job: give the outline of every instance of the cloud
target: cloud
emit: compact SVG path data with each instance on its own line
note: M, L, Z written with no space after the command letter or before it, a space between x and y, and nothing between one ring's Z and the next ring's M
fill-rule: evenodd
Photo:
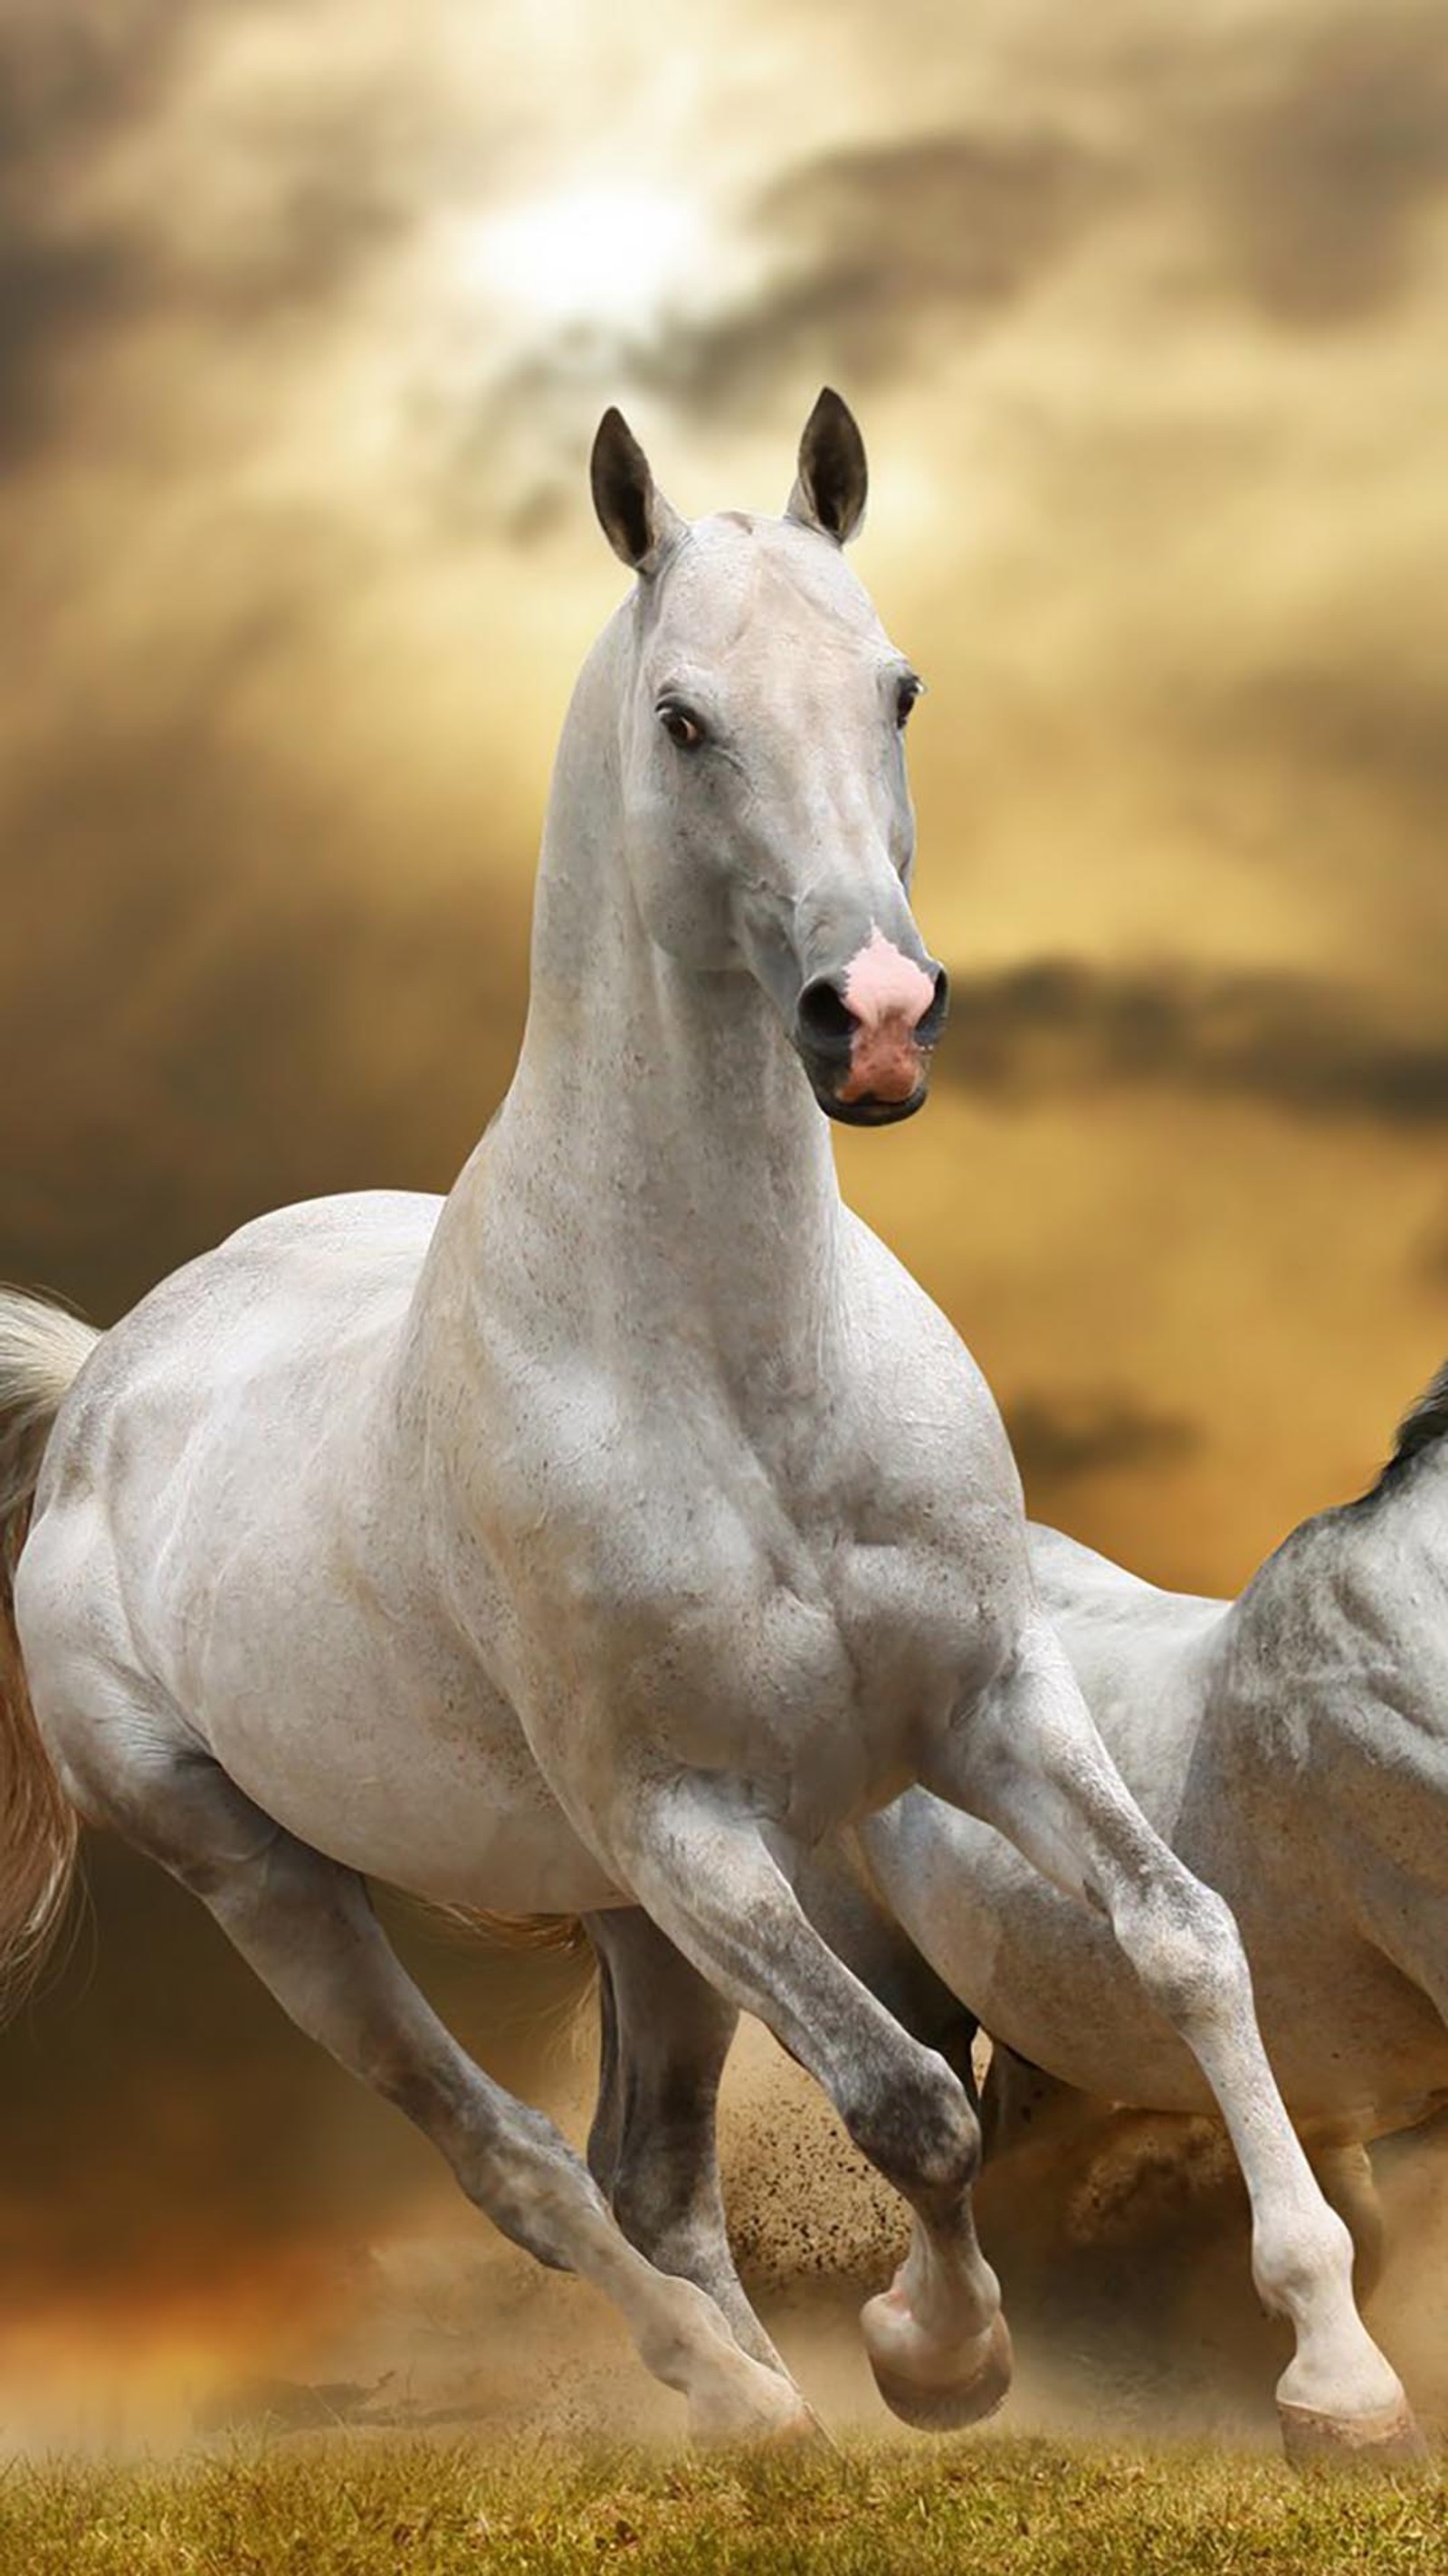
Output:
M951 1023L939 1062L939 1074L990 1101L1016 1106L1057 1095L1104 1089L1167 1089L1250 1100L1282 1114L1304 1119L1357 1118L1409 1129L1448 1122L1448 1042L1410 1033L1393 1002L1324 979L1174 965L1101 967L1069 959L1041 959L994 973L953 977Z
M23 0L0 21L0 459L11 466L41 445L54 427L56 375L65 355L141 309L150 292L150 262L141 241L126 223L77 214L73 199L92 159L127 120L153 112L177 53L186 14L179 0L103 15L69 0L43 7Z
M754 403L778 382L836 370L862 385L896 373L931 327L958 342L1019 301L1050 267L1072 254L1117 190L1117 174L1102 156L1065 132L1044 126L1020 132L920 131L814 155L787 168L758 195L750 226L768 252L766 282L741 305L669 333L636 357L643 381L690 406Z
M1305 13L1241 52L1238 29L1222 42L1217 72L1192 99L1179 95L1178 131L1207 204L1226 271L1266 318L1287 329L1339 327L1359 322L1397 301L1411 282L1424 219L1448 187L1448 46L1438 8L1392 6Z
M1322 781L1331 800L1351 787L1394 809L1401 823L1426 828L1438 849L1448 791L1448 694L1436 673L1359 652L1349 657L1339 649L1336 658L1306 654L1292 665L1265 669L1235 691L1226 691L1203 719L1203 730L1218 751L1229 745L1279 769L1293 781L1298 796L1316 805Z
M447 1188L512 1073L526 993L527 872L520 853L515 894L500 910L497 870L452 865L444 848L421 875L396 868L381 825L378 839L305 768L229 740L220 692L210 721L183 701L167 720L90 742L83 767L69 768L63 750L38 762L0 822L5 847L26 857L7 894L7 935L0 957L0 1159L7 1173L3 1274L61 1290L105 1323L179 1263L262 1209L334 1190L380 1186Z
M1119 1387L1102 1386L1068 1390L1029 1389L1007 1400L1003 1408L1006 1425L1027 1492L1055 1488L1068 1480L1123 1469L1171 1464L1192 1457L1204 1444L1202 1428L1184 1415L1152 1408Z
M46 239L41 228L9 222L4 190L0 192L0 383L0 462L11 468L44 447L57 423L60 364L84 342L138 311L149 298L150 264L130 243L115 238L63 242Z
M1020 130L931 129L814 153L789 162L756 193L739 226L750 281L716 298L661 312L647 328L593 323L563 329L481 392L468 420L450 425L442 472L475 516L479 457L523 451L531 463L520 479L523 497L502 524L521 543L550 531L558 519L560 494L579 476L580 421L602 397L637 388L695 419L751 421L771 410L783 385L797 404L801 389L835 377L857 389L892 379L935 337L953 352L1018 304L1053 266L1071 257L1118 192L1121 174L1112 162L1065 130L1044 124Z

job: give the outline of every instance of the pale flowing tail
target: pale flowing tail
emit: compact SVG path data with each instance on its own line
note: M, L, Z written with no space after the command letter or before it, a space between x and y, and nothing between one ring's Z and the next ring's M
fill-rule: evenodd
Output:
M93 1330L57 1306L12 1290L0 1291L0 2011L14 2008L33 1982L63 1916L77 1853L78 1820L52 1765L34 1718L14 1625L13 1586L44 1451L62 1401L98 1337Z

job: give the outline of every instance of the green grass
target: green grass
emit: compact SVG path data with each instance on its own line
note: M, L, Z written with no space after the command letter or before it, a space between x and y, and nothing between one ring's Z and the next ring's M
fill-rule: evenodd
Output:
M1448 2489L1403 2477L1297 2480L1273 2463L1219 2455L1106 2453L1037 2440L973 2440L914 2446L848 2445L841 2454L673 2457L636 2451L578 2452L520 2442L508 2450L340 2440L322 2445L281 2443L170 2467L15 2462L0 2475L0 2576L448 2576L463 2570L520 2576L603 2568L845 2576L977 2576L1250 2576L1277 2569L1299 2576L1349 2576L1349 2571L1448 2572Z

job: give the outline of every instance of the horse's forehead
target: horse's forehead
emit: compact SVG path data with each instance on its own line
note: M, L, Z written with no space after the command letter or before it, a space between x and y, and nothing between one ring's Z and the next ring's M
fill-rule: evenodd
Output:
M766 656L773 641L787 649L791 641L805 636L816 651L830 639L878 646L884 637L873 602L830 541L788 522L728 511L694 523L660 587L653 640L662 651L677 646L694 659L724 659L740 646Z

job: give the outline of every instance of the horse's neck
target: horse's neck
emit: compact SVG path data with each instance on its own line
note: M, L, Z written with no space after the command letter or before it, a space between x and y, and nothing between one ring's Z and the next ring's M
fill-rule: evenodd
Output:
M518 1070L498 1119L449 1200L442 1226L452 1258L471 1266L484 1316L490 1299L504 1301L509 1336L526 1327L529 1306L551 1345L572 1340L612 1367L666 1378L672 1361L779 1392L822 1364L842 1214L827 1130L769 1001L744 972L695 973L664 954L645 933L626 866L617 771L616 677L603 640L581 682L560 749L538 883L528 1020Z
M1351 1543L1359 1579L1404 1600L1406 1618L1413 1625L1422 1611L1437 1634L1441 1629L1444 1595L1448 1588L1448 1437L1441 1437L1386 1473L1378 1489L1345 1512L1326 1516L1335 1529L1339 1545Z

